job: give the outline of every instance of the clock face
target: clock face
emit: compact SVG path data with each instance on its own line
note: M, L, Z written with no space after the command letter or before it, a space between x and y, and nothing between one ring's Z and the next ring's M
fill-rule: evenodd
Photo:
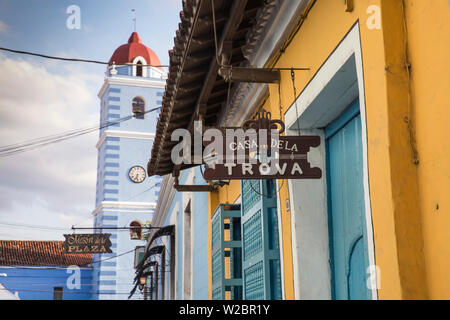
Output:
M144 168L140 166L133 166L129 171L129 177L132 181L136 183L140 183L144 181L146 177L146 172Z

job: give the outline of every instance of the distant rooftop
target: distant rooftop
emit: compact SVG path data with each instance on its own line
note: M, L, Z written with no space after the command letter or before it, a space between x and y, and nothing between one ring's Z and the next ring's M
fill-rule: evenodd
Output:
M0 240L0 266L53 266L69 266L71 265L86 266L92 262L92 254L64 254L63 241L32 241Z

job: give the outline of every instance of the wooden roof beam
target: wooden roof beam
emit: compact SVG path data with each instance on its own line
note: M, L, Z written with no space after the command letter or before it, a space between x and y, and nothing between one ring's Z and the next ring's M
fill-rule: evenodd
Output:
M216 12L215 17L216 15L216 24L218 24L224 22L228 17L228 12L225 10L220 11ZM198 22L202 24L203 25L212 25L212 23L211 12L206 13L208 14L203 15L198 18ZM208 0L206 1L210 1L212 0Z
M243 18L248 1L246 0L234 0L228 16L229 17L223 29L222 34L218 43L218 55L219 57L225 42L233 41L234 35L238 28ZM205 108L212 90L215 84L219 68L219 65L215 56L213 56L210 63L209 70L205 79L203 87L201 91L193 114L190 122L189 129L193 127L194 121L196 119L203 116L207 108Z

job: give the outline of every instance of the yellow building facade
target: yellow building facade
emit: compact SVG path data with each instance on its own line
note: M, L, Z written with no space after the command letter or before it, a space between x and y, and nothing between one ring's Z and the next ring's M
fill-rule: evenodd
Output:
M448 0L313 0L308 3L297 18L281 48L266 61L265 67L310 69L296 72L293 82L290 70L281 71L281 84L269 84L266 94L256 104L255 112L261 108L271 112L273 118L282 118L291 134L295 134L295 123L299 123L301 129L321 135L321 121L313 119L321 113L329 122L343 110L337 107L341 100L353 98L351 92L356 92L359 97L361 117L363 146L365 216L369 239L369 259L374 267L376 287L372 289L372 299L450 299L450 247L448 243L450 239L450 147L447 142L446 130L450 122L449 102L450 98L450 9ZM314 262L304 260L317 242L311 236L304 238L307 232L301 207L307 207L299 191L307 182L281 180L277 183L283 299L326 298L329 287L325 262L326 252ZM210 193L208 210L210 218L218 205L235 203L240 196L240 181L231 181L229 185ZM318 288L323 283L322 293L309 296L314 284L304 285L314 277ZM309 276L301 273L309 268L318 270L323 267L323 275ZM209 256L210 294L211 299L211 256ZM211 225L208 231L208 245L211 246ZM325 186L311 186L312 190L317 187L326 190ZM323 201L318 196L310 201Z

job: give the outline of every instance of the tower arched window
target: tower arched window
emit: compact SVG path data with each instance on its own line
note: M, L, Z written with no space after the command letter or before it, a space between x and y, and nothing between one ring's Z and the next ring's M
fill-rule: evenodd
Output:
M135 64L137 64L136 67L136 76L141 77L143 76L143 68L142 63L143 62L139 61Z
M132 101L132 111L136 119L144 119L145 111L145 101L140 97L134 97Z
M139 77L147 77L147 66L146 68L147 62L145 58L141 56L136 56L132 61L132 76Z

